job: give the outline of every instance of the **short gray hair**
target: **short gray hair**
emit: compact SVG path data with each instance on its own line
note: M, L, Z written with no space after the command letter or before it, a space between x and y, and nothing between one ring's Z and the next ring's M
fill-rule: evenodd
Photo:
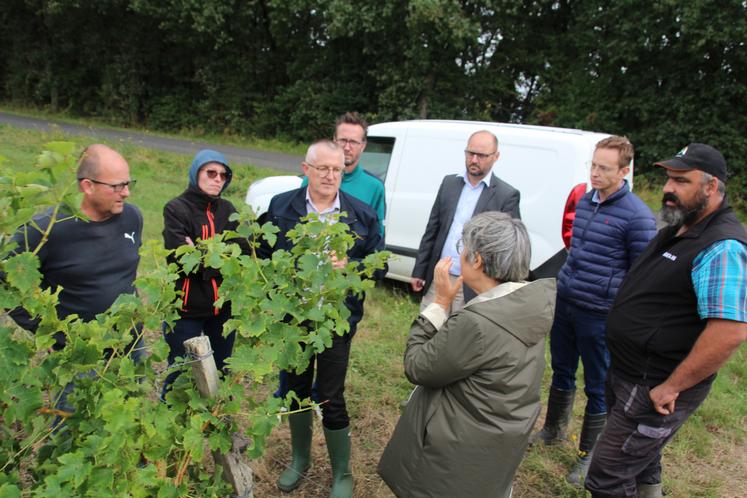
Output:
M717 179L717 191L719 195L723 197L726 192L726 188L725 184L721 179ZM702 176L701 183L706 184L712 181L715 177L708 173L701 171Z
M488 276L502 282L515 282L524 280L528 277L531 254L531 248L528 233L523 223L518 219L512 219L508 214L501 212L484 212L472 218L463 228L462 237L466 260L473 263L477 254L481 255L483 263L483 272Z
M332 151L339 151L340 154L343 155L343 151L336 143L329 139L320 139L311 144L308 148L305 157L305 162L310 163L316 165L317 153L318 148L325 147Z

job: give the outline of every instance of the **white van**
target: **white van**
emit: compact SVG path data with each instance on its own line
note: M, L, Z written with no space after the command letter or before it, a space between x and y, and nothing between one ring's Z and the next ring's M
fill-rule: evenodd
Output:
M535 277L555 276L565 260L566 248L563 238L563 221L567 212L574 209L578 199L587 189L591 159L596 143L610 135L570 129L498 123L436 120L417 120L376 124L369 127L367 145L359 162L367 171L381 179L386 189L386 248L396 256L389 261L389 278L409 282L417 251L438 189L444 176L462 172L465 167L464 150L470 135L477 130L490 130L499 140L500 156L493 169L494 174L521 191L521 215L530 235L532 250L531 268ZM301 186L301 177L284 176L266 178L253 183L247 192L246 201L260 215L266 211L273 195ZM632 181L632 168L627 180Z

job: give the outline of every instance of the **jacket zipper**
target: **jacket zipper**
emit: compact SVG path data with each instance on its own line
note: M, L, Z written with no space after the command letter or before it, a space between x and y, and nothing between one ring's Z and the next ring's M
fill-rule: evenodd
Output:
M218 286L215 280L215 278L211 278L212 288L213 286L214 298L214 302L217 301L218 297L219 297L218 292ZM214 306L214 315L218 315L220 311L219 308L218 308Z
M209 224L209 228L208 237L206 238L210 238L214 237L215 233L214 216L212 212L210 211L211 205L211 203L208 203L206 211L207 217Z
M185 279L183 283L182 289L183 295L184 293L183 300L182 311L187 311L187 305L190 287L190 283L189 276L185 276Z
M205 238L213 238L215 235L215 231L214 216L210 209L211 207L211 203L208 203L206 210L207 219L208 219L209 226L203 225L203 230L207 232ZM218 291L218 286L215 278L211 278L211 282L213 290L214 296L214 302L217 301L219 296ZM219 315L220 309L214 306L214 315Z

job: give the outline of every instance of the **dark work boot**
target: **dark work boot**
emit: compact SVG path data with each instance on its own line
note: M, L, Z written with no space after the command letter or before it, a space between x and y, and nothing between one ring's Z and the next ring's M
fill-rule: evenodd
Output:
M567 482L575 486L580 487L586 476L591 460L594 447L605 426L606 420L606 413L598 414L585 414L581 433L579 443L578 457L571 472L566 477Z
M662 483L650 484L642 484L638 483L637 486L637 498L663 498Z
M277 481L277 485L280 490L286 492L290 492L299 486L304 473L310 468L310 454L312 434L312 411L306 410L299 413L295 413L288 416L289 424L291 433L292 455L292 459L291 463L281 475Z
M548 404L546 416L543 428L531 436L530 440L530 444L543 443L548 445L553 444L565 439L567 427L572 413L573 404L575 396L575 390L564 390L551 388L548 399Z
M351 447L350 432L350 426L337 430L330 430L324 427L324 432L332 470L333 478L332 486L330 494L330 498L351 498L353 491L353 477L350 468Z

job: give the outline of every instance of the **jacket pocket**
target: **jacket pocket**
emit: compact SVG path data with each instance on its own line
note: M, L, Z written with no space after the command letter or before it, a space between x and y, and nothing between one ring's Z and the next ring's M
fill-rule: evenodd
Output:
M615 270L614 268L610 268L610 274L607 283L607 285L605 293L606 298L609 299L613 298L613 282L615 278Z
M622 452L635 457L643 457L654 453L662 448L671 434L673 429L670 427L658 427L639 423L635 431L631 433L623 444L622 448Z
M650 390L647 386L638 384L633 386L628 399L625 402L624 411L626 416L636 422L637 426L626 439L621 448L622 452L632 456L642 457L660 449L668 439L672 432L671 417L659 414L654 408L650 396Z

